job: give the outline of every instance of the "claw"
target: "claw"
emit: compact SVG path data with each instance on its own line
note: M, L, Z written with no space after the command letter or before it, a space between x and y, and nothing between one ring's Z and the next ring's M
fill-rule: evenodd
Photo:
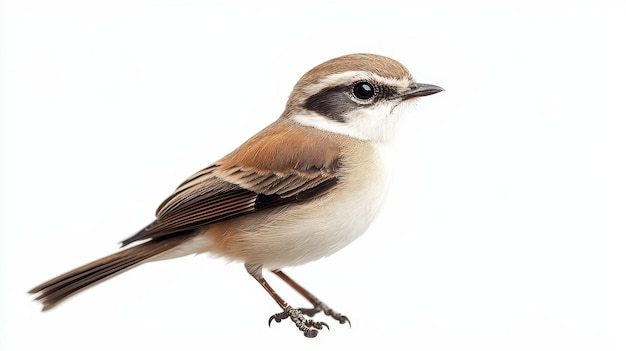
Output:
M289 314L285 311L272 315L269 319L268 324L271 328L271 324L274 319L277 323L279 323L283 320L289 318Z
M331 317L336 320L341 324L345 324L347 322L351 329L351 322L347 316L341 314L329 309L328 311L325 311L325 314L329 315Z
M318 336L318 331L325 327L329 330L328 324L324 322L317 322L310 319L306 319L303 315L302 311L289 307L285 311L277 313L273 315L269 318L268 324L270 327L273 320L279 323L283 320L288 318L292 320L298 329L302 331L306 337L312 338Z

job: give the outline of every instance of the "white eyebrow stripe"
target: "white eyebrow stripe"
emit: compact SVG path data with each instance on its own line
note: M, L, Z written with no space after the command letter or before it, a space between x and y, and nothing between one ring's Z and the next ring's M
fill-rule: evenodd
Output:
M413 81L411 77L406 77L403 79L399 79L384 77L368 71L348 71L330 75L319 80L317 83L309 85L305 90L306 94L313 95L325 89L362 80L373 80L388 86L394 87L407 88Z

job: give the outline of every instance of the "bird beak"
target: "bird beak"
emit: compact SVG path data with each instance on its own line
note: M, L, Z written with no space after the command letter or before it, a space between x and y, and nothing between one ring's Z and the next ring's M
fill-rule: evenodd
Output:
M404 100L413 98L426 96L438 93L439 92L444 91L444 89L436 85L419 83L412 83L408 90L399 93L392 98L400 98Z

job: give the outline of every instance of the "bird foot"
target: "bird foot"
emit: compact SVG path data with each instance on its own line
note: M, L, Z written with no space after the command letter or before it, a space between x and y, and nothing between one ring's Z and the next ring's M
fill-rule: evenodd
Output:
M351 323L348 317L337 312L336 312L323 303L319 302L314 304L313 308L298 308L302 313L310 317L314 317L317 313L322 312L326 315L336 320L341 324L345 324L347 322L351 328Z
M278 323L287 318L291 319L299 330L303 332L305 337L313 338L317 336L319 330L325 327L329 330L329 326L323 322L317 322L310 319L306 319L300 309L295 309L289 306L282 312L277 313L270 317L268 324L271 326L271 322L274 320Z

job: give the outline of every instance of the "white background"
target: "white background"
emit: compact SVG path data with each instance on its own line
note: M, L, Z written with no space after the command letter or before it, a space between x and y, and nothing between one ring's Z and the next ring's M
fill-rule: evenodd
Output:
M472 350L625 350L626 344L626 12L623 1L492 1L363 1L352 3L324 2L128 1L3 1L1 11L1 263L0 350L92 350L367 349ZM419 81L441 85L447 91L424 99L407 120L397 143L395 187L384 212L366 235L333 257L285 271L353 321L352 329L327 320L332 328L311 341L286 322L267 328L267 319L278 307L240 265L200 256L146 265L107 282L44 314L25 292L38 283L117 249L116 243L149 223L158 204L186 177L213 162L279 116L293 84L304 72L326 59L353 52L374 52L395 58L408 67ZM293 305L305 305L295 293L269 275L270 281Z

